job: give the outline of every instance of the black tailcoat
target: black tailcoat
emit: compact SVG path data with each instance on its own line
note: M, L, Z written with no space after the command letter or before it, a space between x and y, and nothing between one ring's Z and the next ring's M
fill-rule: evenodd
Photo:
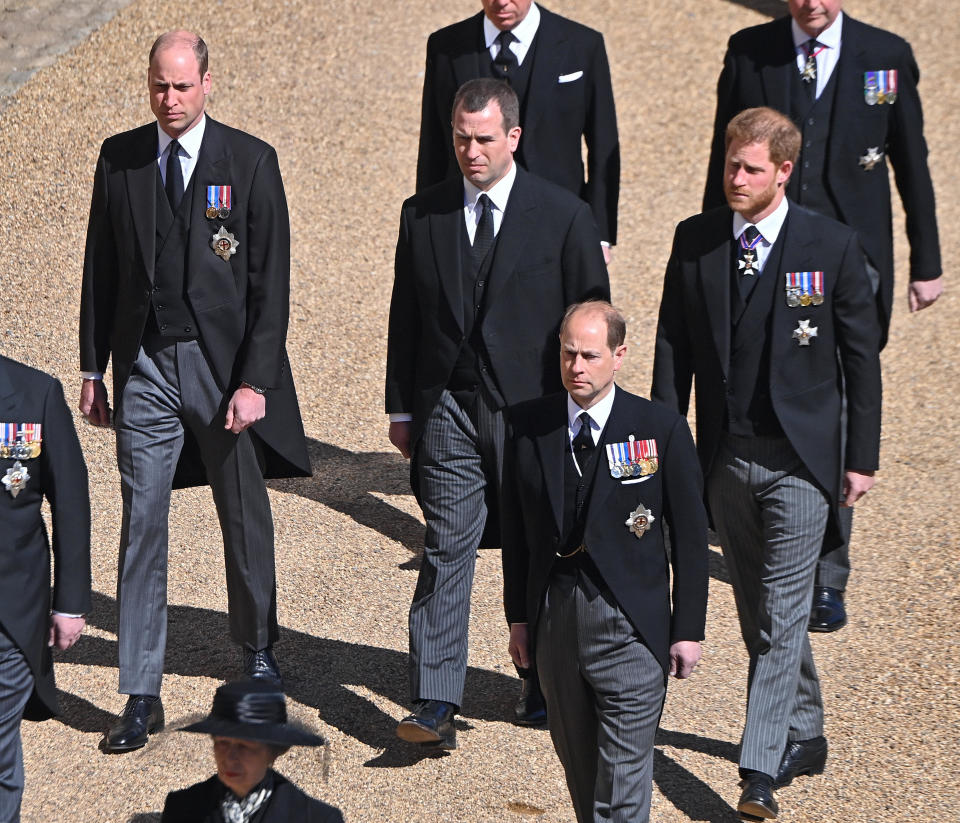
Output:
M25 656L35 679L35 690L24 714L28 719L45 719L58 711L51 654L47 644L50 608L68 614L86 614L91 609L90 532L90 506L85 462L60 383L49 375L0 356L0 421L7 423L40 423L42 440L39 457L20 461L31 476L15 498L0 485L0 623ZM40 510L45 497L49 501L53 527L52 555L56 563L51 597L51 546ZM14 458L0 458L0 478L15 464Z
M615 244L620 170L620 153L610 71L602 34L539 6L541 18L537 32L525 108L521 115L523 159L528 170L565 188L591 204L601 239ZM483 12L432 33L428 41L424 80L417 176L418 192L445 179L461 176L452 147L451 110L456 91L467 80L489 76L490 55L484 43ZM582 157L582 137L588 146L586 182Z
M217 383L228 398L242 381L266 388L266 417L251 428L264 447L265 477L309 476L310 464L285 343L288 319L290 237L286 202L275 151L263 141L207 118L204 136L193 174L193 198L188 249L186 253L186 297L198 325L200 341ZM157 126L151 123L107 139L102 146L96 171L85 255L80 324L81 370L103 372L112 356L115 402L122 396L150 314L156 246ZM207 185L231 185L233 210L225 221L205 218ZM184 445L174 487L207 482L195 450ZM210 239L222 224L240 244L227 262L213 252Z

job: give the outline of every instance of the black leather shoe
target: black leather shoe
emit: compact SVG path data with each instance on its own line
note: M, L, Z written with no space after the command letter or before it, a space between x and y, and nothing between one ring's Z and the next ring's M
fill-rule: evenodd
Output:
M774 779L774 787L779 788L789 785L795 777L803 775L816 775L824 772L827 756L828 746L824 736L801 741L788 741L786 748L777 773Z
M283 690L283 681L276 658L272 651L272 647L268 647L254 652L244 647L243 654L243 669L246 676L252 679L263 679L274 683L279 689Z
M421 700L416 702L413 713L401 720L396 729L397 736L405 741L430 745L442 749L452 750L457 748L454 720L457 708L454 704L436 700Z
M149 735L164 729L164 711L159 697L132 695L128 699L124 710L114 725L108 730L104 744L105 751L119 753L139 749L147 743Z
M738 812L747 817L767 819L776 818L779 810L777 801L773 798L773 778L764 773L755 771L749 773L741 782L743 789L737 808Z
M823 586L815 586L809 626L809 631L826 633L836 631L846 626L847 618L843 598L843 592L835 588Z
M521 692L518 700L514 708L514 721L517 725L531 727L545 725L547 717L545 703L540 687L539 678L535 668L525 669L517 667L517 671L521 679Z

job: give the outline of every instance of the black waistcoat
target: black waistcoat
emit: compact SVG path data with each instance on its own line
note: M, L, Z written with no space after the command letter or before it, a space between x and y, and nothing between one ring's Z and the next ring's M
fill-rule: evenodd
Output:
M539 38L535 35L525 56L523 61L512 74L506 80L517 95L519 101L520 117L520 125L524 125L529 85L534 60L536 56L537 43ZM492 59L481 62L486 76L499 79L499 75L494 72ZM514 156L516 161L526 168L526 164L523 152L523 139L522 135L517 150Z
M786 220L777 239L770 251L762 271L746 299L741 298L738 281L742 277L734 261L731 265L731 338L727 404L727 430L732 434L744 436L784 436L770 401L770 339L774 300L784 299L784 274L781 269L782 250L787 227Z
M840 61L839 61L819 98L812 102L798 71L791 73L791 117L802 133L801 152L788 185L788 195L796 202L834 219L839 219L839 213L826 182L827 157L831 120Z
M186 187L176 214L172 212L163 186L158 167L156 188L157 196L156 210L157 216L154 285L151 296L155 329L163 336L172 336L180 338L196 338L198 334L196 323L186 297L186 265L194 188L196 175L192 175L189 183Z
M579 472L569 445L569 439L565 438L563 515L562 524L563 529L559 552L567 555L583 543L588 509L599 466L603 459L603 447L602 432L597 445L587 461L582 455L578 459L580 463ZM554 576L575 576L578 570L582 571L598 590L606 589L606 585L598 569L590 557L589 551L578 552L570 557L556 559L552 572Z

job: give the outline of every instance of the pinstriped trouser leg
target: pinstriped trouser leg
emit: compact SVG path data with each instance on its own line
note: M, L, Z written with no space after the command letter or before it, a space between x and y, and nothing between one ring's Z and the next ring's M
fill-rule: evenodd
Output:
M548 714L551 737L564 770L579 823L642 823L649 819L652 790L653 745L666 691L663 668L641 640L610 594L571 580L556 580L548 588L537 633L536 658Z
M34 678L27 662L20 650L4 630L0 627L0 823L19 823L24 780L20 726L24 709L33 690Z
M821 695L807 632L814 577L828 514L828 501L785 439L727 437L707 482L711 511L723 545L734 590L743 638L750 656L747 715L741 744L740 767L775 775L788 739L806 739L822 734L823 714Z
M476 554L487 516L485 494L488 483L499 485L502 465L503 416L482 392L468 413L445 390L426 423L415 457L421 504L426 524L424 555L409 618L410 642L410 685L412 698L442 700L461 706L466 672L470 602Z

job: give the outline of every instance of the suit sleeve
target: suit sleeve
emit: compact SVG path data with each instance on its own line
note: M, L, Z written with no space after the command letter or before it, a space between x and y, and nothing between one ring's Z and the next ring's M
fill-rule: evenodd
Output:
M891 107L891 122L887 149L906 216L906 230L910 245L910 280L934 280L942 273L934 191L928 165L928 149L923 133L923 115L917 87L920 72L909 44L904 44L905 51L898 73L898 99Z
M852 233L844 252L833 300L834 319L838 348L843 372L847 414L846 450L844 468L857 471L873 471L879 466L882 391L879 346L881 331L862 251L856 235Z
M564 297L567 305L591 298L610 300L609 276L600 245L600 240L591 210L582 202L578 208L565 238L562 254L562 268L564 280Z
M54 610L70 614L87 614L91 608L90 511L87 470L71 416L59 381L51 380L44 405L42 457L45 482L45 494L50 504L53 528L52 548L55 561L52 605Z
M725 163L725 133L728 122L740 111L735 92L737 81L736 58L729 43L724 59L724 63L717 85L717 100L707 173L702 206L703 211L727 204L723 189L723 171Z
M276 152L268 146L258 159L251 186L248 219L248 278L245 333L238 359L239 373L242 380L257 386L275 388L280 386L285 357L285 344L289 313L290 267L290 231L287 205Z
M593 82L584 129L584 136L587 147L587 180L584 199L591 205L602 240L614 245L617 238L617 223L620 177L620 149L613 92L609 64L602 35L598 35L598 40L589 71Z
M395 257L395 274L389 316L387 361L386 368L385 409L388 413L413 412L417 354L420 335L420 308L416 293L407 214L405 206L402 211Z
M102 148L96 167L86 241L81 292L79 336L81 370L102 372L106 370L110 355L110 336L114 316L117 291L117 256L109 210L107 163Z
M671 642L683 640L699 641L704 638L708 589L707 520L703 502L702 478L693 438L685 420L678 416L669 437L663 468L664 512L670 535L670 559L672 570L672 593Z
M518 462L516 452L516 438L508 436L504 445L504 459L500 500L501 538L501 552L504 586L504 605L507 623L523 623L528 621L526 597L530 558L524 523L524 508L519 497L519 485L517 477Z
M688 409L694 367L689 335L689 323L684 311L683 285L679 257L681 227L677 226L670 258L666 269L656 337L651 398L668 406L685 416Z
M416 192L420 191L444 180L447 172L451 147L451 137L450 132L439 110L437 80L438 75L436 42L434 34L428 39L422 98L420 135L419 142L416 179Z

